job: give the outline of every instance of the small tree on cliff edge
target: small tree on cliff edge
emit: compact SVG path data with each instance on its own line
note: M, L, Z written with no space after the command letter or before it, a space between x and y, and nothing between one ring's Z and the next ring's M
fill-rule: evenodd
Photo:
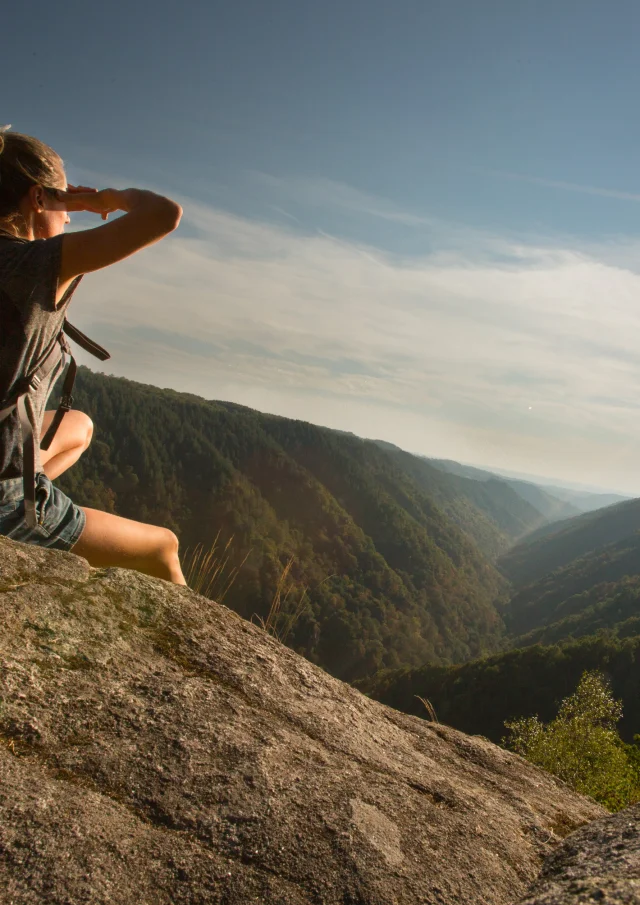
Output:
M548 724L541 723L537 716L520 719L504 723L510 734L503 742L514 751L561 779L578 792L590 796L611 810L617 810L640 799L640 775L635 759L629 756L629 747L622 742L615 728L622 715L622 703L615 700L605 676L598 672L585 672L573 694L563 700L556 718Z

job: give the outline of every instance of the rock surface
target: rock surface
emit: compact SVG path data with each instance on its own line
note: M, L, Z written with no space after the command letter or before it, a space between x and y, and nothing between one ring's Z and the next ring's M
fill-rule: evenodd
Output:
M609 817L597 821L573 834L547 859L537 882L520 905L582 905L587 902L602 905L628 905L640 903L640 804Z
M393 905L514 902L535 879L543 860L568 833L604 811L519 758L482 739L395 712L324 673L224 607L161 580L120 569L95 570L79 557L0 540L0 901L5 905L246 905L255 901L272 905Z

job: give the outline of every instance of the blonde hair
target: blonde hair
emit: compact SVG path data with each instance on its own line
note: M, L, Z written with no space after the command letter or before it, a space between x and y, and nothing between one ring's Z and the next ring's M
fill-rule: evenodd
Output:
M0 219L2 226L19 235L22 231L20 227L23 219L20 209L22 200L33 185L40 185L46 188L58 188L64 172L62 160L53 149L36 138L19 133L0 131Z

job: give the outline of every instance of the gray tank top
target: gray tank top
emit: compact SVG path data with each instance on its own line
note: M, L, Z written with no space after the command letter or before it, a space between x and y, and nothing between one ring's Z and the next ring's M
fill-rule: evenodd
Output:
M0 231L0 398L10 397L21 378L33 370L62 328L71 297L81 278L74 280L57 309L56 298L63 236L33 241L13 237ZM18 412L14 411L0 426L0 480L22 476L22 438ZM28 393L26 406L33 429L36 452L36 472L42 471L40 456L41 427L47 401L54 383L64 365L62 360L35 392Z

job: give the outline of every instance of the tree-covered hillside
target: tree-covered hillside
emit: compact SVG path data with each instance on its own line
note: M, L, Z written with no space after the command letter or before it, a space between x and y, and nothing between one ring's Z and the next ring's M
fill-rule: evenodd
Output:
M528 646L534 644L551 644L598 634L621 638L640 635L640 575L624 576L615 582L597 584L564 600L540 624L513 640L513 646Z
M610 544L573 561L513 594L504 616L511 636L527 636L530 644L540 640L556 641L566 637L591 633L603 628L614 630L618 624L635 615L640 619L640 603L633 604L640 575L640 533L636 533L615 544ZM624 631L629 634L629 625Z
M585 670L601 670L611 681L613 694L622 700L624 717L620 725L621 736L630 743L640 731L640 637L621 639L593 636L572 643L544 647L539 645L513 650L476 661L448 667L430 665L381 673L372 679L357 683L361 689L383 703L405 712L426 717L427 712L420 698L430 701L440 721L468 733L482 735L498 743L505 735L504 721L536 715L545 723L554 718L561 700L572 693Z
M481 481L451 473L447 473L436 467L428 459L410 454L391 444L376 441L438 504L449 517L468 533L483 552L492 559L507 550L519 539L547 521L537 508L525 500L504 481L493 479Z
M553 488L544 487L526 480L510 478L471 466L467 466L451 460L429 459L428 461L440 470L450 474L456 475L482 483L493 483L497 481L509 488L524 501L530 504L538 512L538 521L536 525L532 525L527 529L530 531L543 524L558 521L578 515L582 510L574 506L562 495L553 493Z
M631 500L539 529L501 557L499 561L500 569L516 588L521 588L543 578L550 573L567 565L573 561L608 545L625 540L640 529L640 500Z
M461 665L445 666L434 664L383 672L359 686L385 703L418 716L427 714L420 698L430 701L439 719L464 731L485 735L498 742L504 734L504 721L538 715L544 722L553 719L558 702L572 692L584 670L601 670L612 679L614 692L623 702L625 716L621 731L629 742L640 730L640 500L632 500L537 530L497 560L502 571L514 584L511 598L503 612L507 633L504 640L506 652Z
M98 374L83 368L79 372L74 406L90 414L96 426L94 441L79 463L58 482L79 504L106 509L125 516L171 527L180 537L183 550L199 543L210 546L220 531L223 544L231 538L231 564L241 569L224 602L245 616L266 618L286 562L293 559L282 604L297 616L287 641L296 649L336 675L348 679L371 674L381 667L460 661L497 649L504 629L496 605L504 602L505 582L462 529L452 521L412 475L374 443L288 419L267 416L231 403L220 403Z

